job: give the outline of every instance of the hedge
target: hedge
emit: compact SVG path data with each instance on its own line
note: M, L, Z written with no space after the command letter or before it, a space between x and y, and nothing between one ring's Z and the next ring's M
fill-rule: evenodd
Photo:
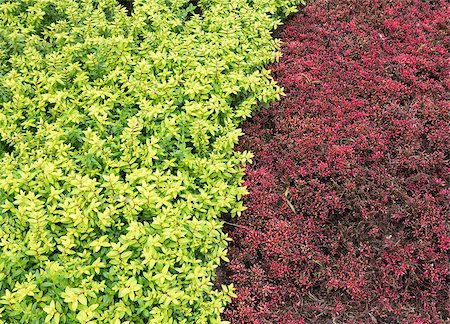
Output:
M234 323L296 323L402 323L429 324L450 323L450 93L448 20L450 16L448 1L397 0L319 0L312 2L286 24L281 33L283 57L270 67L274 77L285 90L286 96L269 109L261 110L243 124L244 135L236 149L254 151L253 163L247 167L244 183L250 193L243 198L248 209L237 220L232 232L225 271L236 287L236 297L226 308L222 317Z
M280 24L280 18L294 11L300 0L211 1L163 0L135 0L131 16L115 0L9 0L0 3L0 323L220 323L220 313L234 294L232 285L217 287L213 285L215 269L226 257L228 237L222 231L221 213L239 215L244 208L240 200L246 189L242 186L243 166L251 160L251 153L232 151L242 132L239 125L260 102L265 105L283 93L263 66L279 57L279 42L271 38L271 31Z

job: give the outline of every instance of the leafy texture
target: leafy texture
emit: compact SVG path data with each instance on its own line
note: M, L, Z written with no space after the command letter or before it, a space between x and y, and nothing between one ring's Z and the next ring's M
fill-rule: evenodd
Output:
M448 323L450 316L450 204L450 155L449 48L448 19L450 15L448 1L318 0L311 3L290 21L280 35L284 42L282 60L271 68L277 81L285 88L286 97L270 109L261 111L245 125L240 148L255 152L254 163L247 168L246 184L250 193L245 199L247 209L230 235L235 241L230 245L228 271L238 296L225 312L225 318L236 323Z
M187 0L135 0L131 16L114 0L22 0L0 2L0 322L9 323L212 323L220 321L220 312L233 294L232 285L213 290L214 271L221 259L226 260L227 237L222 231L221 213L240 214L244 208L239 200L247 190L240 185L243 174L242 166L250 160L252 154L232 151L242 132L238 127L258 102L267 103L279 97L281 92L263 66L278 57L278 41L271 39L270 33L279 23L279 18L292 12L299 1L198 1L199 10Z

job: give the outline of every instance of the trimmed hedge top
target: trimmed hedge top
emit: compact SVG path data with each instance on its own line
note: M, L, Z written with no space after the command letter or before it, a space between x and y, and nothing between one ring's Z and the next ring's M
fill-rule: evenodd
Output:
M248 166L244 180L249 192L244 199L247 209L236 222L245 226L236 226L229 234L234 242L229 245L229 261L224 270L236 287L237 296L221 316L236 324L259 323L405 323L427 324L450 323L450 96L449 62L448 58L450 5L448 1L397 0L318 0L311 3L285 25L281 34L283 58L270 68L277 81L285 87L286 97L269 109L261 110L242 126L245 133L236 149L254 151L254 163Z
M0 323L107 323L220 323L220 313L233 294L233 286L213 287L214 270L226 257L227 237L222 231L221 213L239 214L244 208L239 200L246 190L241 184L244 164L250 161L252 154L235 152L233 148L242 133L238 126L260 102L264 104L280 97L281 92L263 66L279 56L277 41L269 33L280 23L279 18L293 12L300 1L223 1L199 1L197 10L189 1L135 0L132 17L114 0L83 1L65 0L22 0L0 2Z

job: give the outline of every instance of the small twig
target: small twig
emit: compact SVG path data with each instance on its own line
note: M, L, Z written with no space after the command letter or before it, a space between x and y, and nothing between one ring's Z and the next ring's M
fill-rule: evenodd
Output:
M299 75L304 77L306 81L307 84L317 84L322 82L319 80L311 80L307 75L303 73L299 73Z
M298 213L296 211L296 210L292 204L287 198L286 196L285 199L288 205L294 214Z
M252 230L248 227L232 223L222 220L224 223L229 225L245 229L250 230Z
M287 187L285 192L284 194L284 198L286 201L288 205L294 214L296 214L297 213L294 207L290 201L287 197L289 193L289 187Z

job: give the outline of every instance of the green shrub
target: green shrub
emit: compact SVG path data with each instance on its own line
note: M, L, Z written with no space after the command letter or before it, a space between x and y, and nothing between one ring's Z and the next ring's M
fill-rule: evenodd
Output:
M240 199L247 191L242 187L243 165L251 160L251 154L232 151L241 133L238 125L250 115L257 103L269 103L282 93L263 66L278 57L278 44L269 34L279 23L279 18L291 12L300 1L255 0L199 1L201 14L194 13L194 6L187 0L135 0L131 17L115 0L0 0L0 323L213 323L220 322L220 313L233 294L233 286L213 287L214 270L226 257L227 237L222 231L221 213L239 214L244 208Z

